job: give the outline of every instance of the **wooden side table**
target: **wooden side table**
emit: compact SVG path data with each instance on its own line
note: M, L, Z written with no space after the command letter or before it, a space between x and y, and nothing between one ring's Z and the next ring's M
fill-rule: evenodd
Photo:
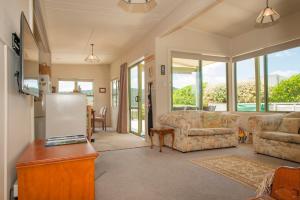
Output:
M153 137L155 133L159 135L160 148L160 152L162 152L162 147L164 144L164 136L168 134L171 134L172 138L172 150L174 146L174 142L175 136L174 129L172 128L167 128L161 127L159 128L151 128L150 130L151 146L151 150L153 147Z

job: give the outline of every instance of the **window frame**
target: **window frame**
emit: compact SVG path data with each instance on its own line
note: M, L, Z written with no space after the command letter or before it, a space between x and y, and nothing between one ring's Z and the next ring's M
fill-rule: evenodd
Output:
M222 111L215 111L218 112L224 112L229 111L229 72L228 74L229 66L229 61L214 61L214 59L209 60L209 58L213 58L216 56L208 56L208 58L207 59L203 58L204 59L197 58L193 59L199 61L198 62L198 64L197 69L199 81L199 87L197 87L197 89L199 88L199 98L196 98L196 106L197 104L200 106L190 107L186 110L203 110L203 103L204 97L202 88L203 86L203 74L202 65L203 61L208 61L221 62L225 63L225 68L226 74L225 72L226 84L225 82L226 88L226 110ZM171 85L171 111L175 111L182 110L184 109L179 109L173 106L173 95L174 91L173 86L173 58L192 59L188 55L187 58L181 57L177 57L173 55L171 55ZM190 53L182 53L187 55Z

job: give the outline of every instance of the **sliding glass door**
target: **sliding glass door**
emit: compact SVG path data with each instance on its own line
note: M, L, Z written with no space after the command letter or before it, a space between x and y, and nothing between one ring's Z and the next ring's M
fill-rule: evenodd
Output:
M130 119L129 124L130 132L136 134L136 135L144 137L145 133L145 98L144 100L145 95L144 90L145 92L144 81L144 62L141 62L129 68L129 113Z

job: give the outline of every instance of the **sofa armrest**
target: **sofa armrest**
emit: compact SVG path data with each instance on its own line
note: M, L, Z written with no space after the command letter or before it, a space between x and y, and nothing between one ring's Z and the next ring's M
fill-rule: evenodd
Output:
M258 115L249 117L248 121L250 129L254 132L269 131L277 131L281 123L283 116L282 114L275 114L273 115Z

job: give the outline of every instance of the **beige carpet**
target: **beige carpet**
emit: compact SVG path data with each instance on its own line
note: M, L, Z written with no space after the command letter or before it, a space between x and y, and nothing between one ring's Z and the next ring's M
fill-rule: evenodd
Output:
M221 156L219 157L212 157L208 158L196 159L192 160L193 163L197 165L208 169L215 172L223 175L241 183L252 187L257 188L267 174L271 172L275 169L275 166L270 165L260 162L251 160L237 156Z
M94 137L95 141L93 145L96 150L101 152L105 151L109 151L127 149L142 147L151 146L147 143L146 143L144 139L140 137L130 133L126 134L121 134L114 132L101 132L97 133L93 133L93 139Z

